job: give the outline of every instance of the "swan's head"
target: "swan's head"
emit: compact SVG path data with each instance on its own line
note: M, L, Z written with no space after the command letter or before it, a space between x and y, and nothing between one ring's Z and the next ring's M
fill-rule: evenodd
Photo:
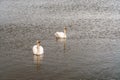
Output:
M67 27L63 27L65 28L63 29L67 31Z
M41 41L39 40L36 41L37 45L40 45Z

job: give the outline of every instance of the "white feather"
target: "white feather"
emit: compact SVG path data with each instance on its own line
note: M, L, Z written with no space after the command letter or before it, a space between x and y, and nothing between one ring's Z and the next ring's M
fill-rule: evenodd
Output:
M42 46L38 46L40 47L38 49L36 44L35 46L34 44L33 49L33 54L38 55L40 55L44 53L44 50Z
M66 34L63 32L56 32L55 35L57 38L66 38Z

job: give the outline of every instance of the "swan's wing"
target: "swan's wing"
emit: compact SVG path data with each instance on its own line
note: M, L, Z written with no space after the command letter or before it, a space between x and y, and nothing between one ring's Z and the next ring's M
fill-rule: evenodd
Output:
M58 37L60 32L56 32L55 35L57 37Z
M37 45L34 45L33 48L33 54L37 54Z
M40 54L43 54L44 52L44 50L42 46L40 46Z
M37 49L37 45L33 46L33 54L39 54L39 55L44 53L44 50L42 46L39 47L39 52Z
M65 34L62 32L56 32L55 35L57 37L62 37L60 38L65 37Z

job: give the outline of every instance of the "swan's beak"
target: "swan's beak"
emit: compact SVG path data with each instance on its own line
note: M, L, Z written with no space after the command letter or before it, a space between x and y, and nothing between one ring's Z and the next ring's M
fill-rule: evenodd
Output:
M41 42L42 41L38 40L35 42L40 44Z

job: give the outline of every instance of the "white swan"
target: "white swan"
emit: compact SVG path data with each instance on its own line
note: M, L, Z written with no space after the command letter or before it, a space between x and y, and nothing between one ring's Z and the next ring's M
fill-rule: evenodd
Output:
M33 54L36 55L40 55L44 53L44 50L42 46L41 47L40 42L41 41L37 40L37 45L34 45L33 48Z
M56 38L65 39L67 38L66 32L67 34L67 29L68 28L64 27L64 32L56 32L55 34Z

